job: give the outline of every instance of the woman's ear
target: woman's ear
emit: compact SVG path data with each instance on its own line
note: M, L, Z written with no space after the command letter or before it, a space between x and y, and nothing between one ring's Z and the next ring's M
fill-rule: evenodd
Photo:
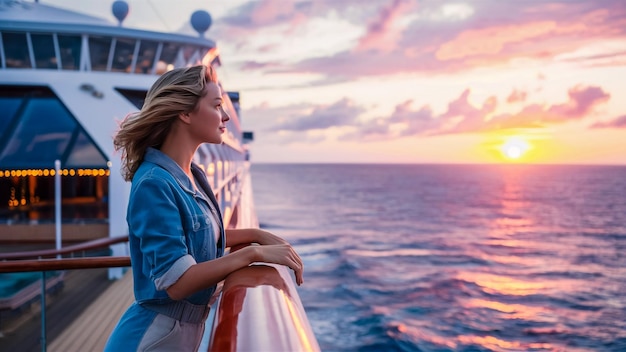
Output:
M179 115L179 119L183 122L187 124L191 123L190 122L190 117L189 113L180 113Z

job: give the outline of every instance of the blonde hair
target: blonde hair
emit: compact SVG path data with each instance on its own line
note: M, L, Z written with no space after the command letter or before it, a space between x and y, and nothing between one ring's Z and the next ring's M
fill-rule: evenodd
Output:
M120 123L118 131L113 140L115 150L122 152L122 175L126 181L131 181L143 159L148 147L160 148L174 123L180 114L189 113L195 110L200 98L207 94L205 88L208 82L218 83L216 72L212 66L199 65L191 67L175 69L167 72L158 78L147 93L144 104L140 111L129 115Z

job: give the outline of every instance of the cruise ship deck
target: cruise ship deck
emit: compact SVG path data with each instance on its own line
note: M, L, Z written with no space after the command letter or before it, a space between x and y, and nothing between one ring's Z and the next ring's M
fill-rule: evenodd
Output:
M63 275L53 287L43 286L39 292L31 288L42 280L35 279L24 301L6 305L0 316L0 351L97 351L102 349L110 332L123 312L133 302L132 277L124 267L130 265L127 242L126 208L130 186L121 176L119 159L111 140L122 118L140 109L148 89L159 76L170 69L200 64L213 65L218 71L222 61L215 42L204 36L212 21L207 11L198 10L189 18L196 34L157 32L125 27L122 22L130 12L125 1L113 1L112 10L119 24L36 2L0 0L0 232L0 243L32 247L44 242L56 254L17 256L0 253L0 275L10 273L62 271ZM260 262L227 276L211 310L201 350L248 350L252 347L264 350L319 350L298 295L291 272L285 267ZM221 80L225 108L230 116L222 145L201 144L193 161L203 169L215 194L227 227L258 227L251 186L248 149L253 134L242 130L239 105L239 92L228 91ZM75 252L62 252L86 242L107 243L94 258L74 258Z

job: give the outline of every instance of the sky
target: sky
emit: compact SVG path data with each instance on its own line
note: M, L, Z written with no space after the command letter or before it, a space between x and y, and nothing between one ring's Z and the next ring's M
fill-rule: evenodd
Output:
M226 90L240 92L243 130L255 132L250 148L253 162L402 163L502 163L626 165L626 0L562 1L526 0L314 0L306 1L284 0L204 0L129 0L130 12L124 22L125 27L190 33L189 17L196 9L210 12L213 22L205 36L216 41L223 65L217 70ZM39 0L44 3L115 20L111 12L112 1Z

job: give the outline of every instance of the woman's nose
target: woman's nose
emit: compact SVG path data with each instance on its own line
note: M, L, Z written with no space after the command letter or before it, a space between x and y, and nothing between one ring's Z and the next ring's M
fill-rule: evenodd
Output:
M222 121L225 122L230 120L230 117L226 110L222 108Z

